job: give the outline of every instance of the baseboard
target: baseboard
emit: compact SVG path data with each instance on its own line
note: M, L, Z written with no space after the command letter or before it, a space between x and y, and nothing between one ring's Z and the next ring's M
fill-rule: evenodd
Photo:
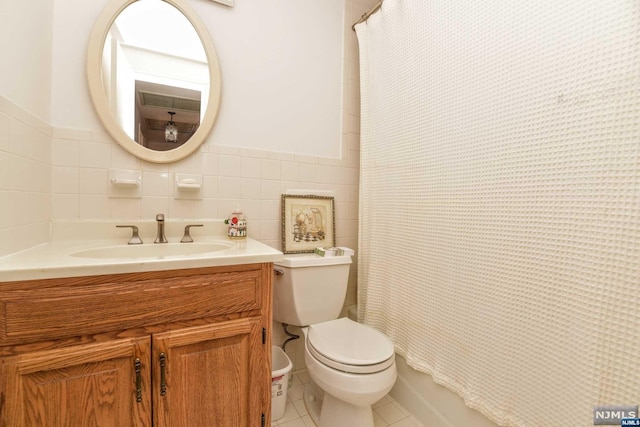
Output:
M462 398L448 389L435 383L430 375L419 372L407 365L405 360L400 356L396 355L396 363L398 371L398 379L389 394L420 421L426 427L456 427L463 426L486 427L497 427L497 425L477 411L466 406Z

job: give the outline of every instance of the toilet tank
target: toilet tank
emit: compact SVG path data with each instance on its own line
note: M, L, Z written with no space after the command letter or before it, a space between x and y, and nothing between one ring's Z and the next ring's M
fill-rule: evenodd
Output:
M297 326L305 326L338 318L342 309L346 294L350 265L352 261L350 255L324 257L314 254L286 255L282 260L275 263L276 271L273 288L273 319L279 322Z

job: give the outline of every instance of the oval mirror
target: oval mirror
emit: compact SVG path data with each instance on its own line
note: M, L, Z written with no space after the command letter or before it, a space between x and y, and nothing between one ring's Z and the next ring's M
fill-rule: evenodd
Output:
M90 36L87 58L87 74L90 93L95 109L108 132L122 147L137 157L151 162L164 163L180 160L195 151L203 142L213 126L219 106L221 85L218 61L215 49L205 26L184 0L112 0L100 14Z

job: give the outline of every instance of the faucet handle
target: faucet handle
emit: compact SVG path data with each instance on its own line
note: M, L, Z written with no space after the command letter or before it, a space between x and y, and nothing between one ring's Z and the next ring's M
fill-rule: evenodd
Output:
M190 234L190 228L193 227L203 227L203 224L193 224L185 226L184 234L181 240L179 241L182 243L189 243L194 241Z
M164 221L164 214L157 214L156 217L156 221Z
M139 236L139 230L137 226L131 225L116 225L117 228L131 228L132 230L132 236L128 242L129 245L138 244L143 244L142 240Z

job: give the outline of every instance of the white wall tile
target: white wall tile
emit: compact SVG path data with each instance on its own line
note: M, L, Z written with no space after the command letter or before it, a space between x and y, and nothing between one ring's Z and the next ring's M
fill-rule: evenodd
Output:
M102 143L98 143L87 141L81 141L79 144L79 164L86 167L109 169L111 164L110 156L111 154L111 148L110 144Z
M345 201L350 202L358 202L359 196L359 187L356 185L347 185L347 191Z
M219 155L219 170L220 176L231 177L241 177L241 170L242 158L238 156Z
M263 221L259 220L250 220L248 216L247 219L248 217L247 223L250 225L248 229L248 236L255 239L260 240L264 239L263 238Z
M104 169L95 169L79 168L79 193L82 194L107 195L108 192L109 176L108 170Z
M37 169L37 163L23 157L11 154L8 158L8 172L6 177L6 181L4 185L6 189L26 191L33 191L34 187L31 180L32 174L31 172Z
M238 177L231 177L221 176L218 180L218 193L220 198L231 199L241 199L241 184L242 180Z
M92 132L87 130L80 129L60 128L52 128L52 136L56 141L61 139L66 140L87 141L91 141L93 138Z
M202 190L204 198L218 198L218 186L219 178L216 176L212 176L205 175L203 178L203 186Z
M267 180L269 181L261 181L261 198L268 200L280 200L281 196L281 181L273 181Z
M276 240L281 238L281 230L280 232L281 222L278 220L262 220L262 230L261 239Z
M20 226L28 224L27 218L25 214L28 209L28 199L31 193L27 192L19 191L12 191L10 197L10 204L5 206L4 208L10 211L9 219L9 223L15 226Z
M141 199L142 200L141 211L141 219L154 219L157 214L162 213L166 213L168 216L169 208L169 197L150 196L146 196Z
M109 218L120 220L132 220L141 219L142 205L142 199L109 198Z
M11 197L11 192L8 190L0 190L0 228L7 228L11 226L15 225L12 221L12 211L8 207L12 206Z
M135 169L140 169L144 171L155 172L161 173L162 172L168 173L180 168L174 167L172 168L171 164L163 163L154 163L145 161L141 161L141 168L132 168Z
M9 228L4 228L0 227L0 256L3 256L15 251L19 250L13 243L13 236L15 228L17 227L13 226Z
M196 219L198 218L207 219L223 219L227 217L219 214L218 209L218 201L217 197L215 198L204 198L196 205L194 214ZM228 211L227 216L229 212Z
M80 194L78 202L78 217L82 220L107 220L109 217L109 197L103 194Z
M205 175L219 175L219 155L214 153L204 153L202 157L202 173Z
M167 172L153 172L143 171L142 178L142 188L143 197L150 196L160 196L167 197L171 194L170 192L172 184L171 179L171 174Z
M330 171L330 174L332 178L331 183L338 184L342 184L346 183L347 179L347 168L343 167L332 167Z
M243 157L241 160L241 177L246 178L261 178L262 159L258 158L248 157Z
M292 161L281 161L281 179L284 181L298 181L299 177L299 163Z
M347 184L350 185L358 186L359 184L359 174L360 172L358 168L348 168L347 173Z
M10 168L10 158L14 156L0 150L0 190L3 189L7 190L12 189L9 182L11 169Z
M106 143L111 143L113 140L109 133L108 133L104 127L100 127L102 128L93 129L91 132L91 141L95 142Z
M52 214L53 220L75 220L79 218L79 194L75 193L76 194L52 194Z
M110 147L111 163L111 169L124 169L128 170L139 169L141 168L141 161L123 149L119 144L115 143L111 143Z
M276 152L269 152L269 158L275 160L288 161L292 162L295 161L295 154Z
M316 177L315 181L318 183L322 183L327 184L335 182L333 175L333 171L334 167L326 165L318 165L316 171Z
M52 175L52 191L57 194L63 193L66 194L79 194L79 168L71 167L54 167Z
M279 180L281 176L280 165L281 162L279 160L275 160L263 159L262 162L262 173L261 178L267 180Z
M279 220L281 215L281 200L261 200L261 213L260 218L263 220Z
M38 133L33 129L28 127L28 125L17 120L11 120L9 128L10 151L19 156L34 160L38 159L36 138L33 134Z
M78 167L80 166L79 159L79 142L74 140L60 139L54 139L52 149L52 164L55 166L63 166Z
M196 152L190 156L173 163L165 164L163 165L168 167L168 171L175 173L181 173L200 174L202 173L201 168L202 164L200 158L204 154L196 150Z
M360 119L359 117L352 114L347 114L345 118L345 130L349 133L360 133Z
M300 164L299 169L299 181L304 182L316 182L317 178L318 170L318 166L315 164Z
M236 156L240 156L240 149L241 148L222 145L214 145L212 148L212 152L214 152L218 153L222 155Z
M360 154L359 150L348 150L347 153L348 160L347 161L347 166L353 168L358 168L359 170L360 164Z
M259 150L241 148L239 151L239 155L243 157L249 157L256 158L265 159L269 158L269 151Z
M9 151L10 144L9 135L9 118L7 114L0 112L0 151Z
M195 206L196 201L192 200L188 200L174 199L173 198L169 200L169 210L167 214L168 218L183 219L190 219L194 218Z
M242 178L241 183L241 190L240 194L242 199L261 199L261 180L259 179Z
M318 164L318 157L314 156L296 155L295 156L295 161L301 163Z
M248 221L260 221L261 205L261 201L256 199L245 199L240 201L239 205L246 217Z

